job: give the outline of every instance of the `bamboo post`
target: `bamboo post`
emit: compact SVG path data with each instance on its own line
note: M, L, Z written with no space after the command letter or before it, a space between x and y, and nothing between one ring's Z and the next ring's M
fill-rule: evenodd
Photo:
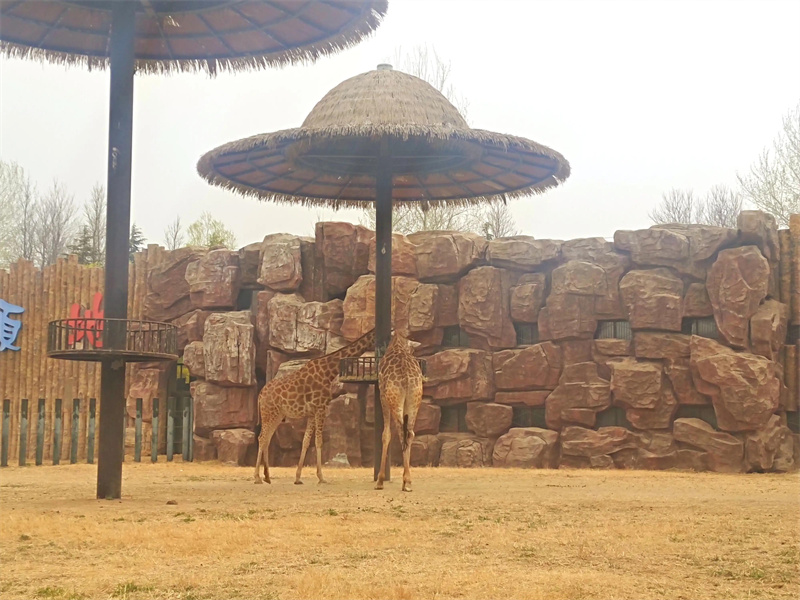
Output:
M175 399L173 396L169 396L167 400L167 419L166 442L166 457L167 461L173 461L174 443L174 419Z
M142 404L143 402L142 398L136 398L136 407L135 430L134 457L134 462L141 462L142 431Z
M156 397L152 399L152 411L151 434L151 462L157 462L157 458L159 435L159 399Z
M184 396L182 400L183 401L182 412L182 455L183 461L189 461L190 435L191 437L190 424L190 413L189 396Z
M95 434L96 432L96 398L91 398L89 402L89 416L87 442L87 461L90 465L94 463Z
M42 465L43 461L44 442L45 432L45 399L41 398L38 400L37 421L36 452L35 459L35 464L38 466Z
M71 435L70 458L70 464L76 464L78 457L79 425L80 417L79 419L80 411L80 399L76 397L73 401L73 406L71 424Z
M29 402L28 399L22 399L21 404L20 431L19 453L18 460L19 466L26 466L27 458L27 447L28 425L28 406Z
M59 398L55 400L54 428L53 443L53 465L60 465L62 432L62 400Z
M2 425L2 439L0 442L0 467L8 467L10 425L10 417L11 403L9 399L4 399L3 402Z

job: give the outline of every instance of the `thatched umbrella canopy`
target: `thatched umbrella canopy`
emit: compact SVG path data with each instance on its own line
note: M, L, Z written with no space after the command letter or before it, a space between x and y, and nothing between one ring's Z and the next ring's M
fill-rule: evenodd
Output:
M437 90L421 79L392 69L387 65L341 82L319 101L299 128L258 135L225 144L205 154L198 163L198 172L211 183L265 200L334 207L363 207L375 201L378 166L382 145L391 159L393 202L470 203L535 194L557 185L568 177L571 168L563 156L554 150L528 139L470 128L454 106Z
M334 207L361 207L374 203L376 208L376 355L380 357L389 341L391 325L391 229L393 204L414 202L467 204L541 193L568 178L571 167L561 154L545 146L523 138L470 128L454 106L437 90L419 78L392 69L390 65L379 65L377 70L358 75L336 86L313 108L301 127L252 137L228 143L205 154L198 163L198 171L209 183L267 200ZM380 471L379 452L383 417L376 385L375 422L375 479Z
M54 62L84 64L90 68L110 66L107 236L104 291L104 317L125 323L127 311L131 170L133 72L206 71L212 74L222 70L257 68L316 58L356 43L378 25L386 11L388 0L95 0L0 0L0 54ZM97 487L97 498L120 498L122 478L125 368L122 354L115 360L103 360L101 372L101 410ZM105 348L126 348L125 329L117 333L106 329Z
M323 0L310 2L271 0L125 0L135 11L135 45L136 69L141 72L204 71L211 72L278 66L291 62L311 60L354 45L376 28L387 9L388 0ZM84 0L34 1L0 0L0 50L7 55L98 68L108 67L111 44L112 5L123 3L119 0Z

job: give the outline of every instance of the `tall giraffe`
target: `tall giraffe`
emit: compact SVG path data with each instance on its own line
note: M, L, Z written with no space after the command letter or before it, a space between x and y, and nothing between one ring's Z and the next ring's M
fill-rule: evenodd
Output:
M414 431L415 420L422 400L424 378L419 363L413 354L409 341L395 331L384 355L380 359L378 376L381 402L384 416L384 428L382 438L382 456L376 489L383 489L387 456L391 438L391 422L393 419L402 437L403 459L404 467L402 491L411 492L410 463L411 445L415 436Z
M262 483L259 473L259 467L263 461L265 481L271 483L268 465L268 447L275 430L284 417L293 418L307 417L300 459L297 467L295 484L301 484L301 474L312 433L316 432L315 441L317 462L316 469L319 482L324 483L321 467L322 461L322 434L328 406L332 399L331 387L339 372L339 362L342 358L359 356L369 350L374 350L374 329L346 347L316 359L310 360L295 372L268 382L260 392L258 400L261 425L261 432L259 438L259 447L255 470L255 483Z

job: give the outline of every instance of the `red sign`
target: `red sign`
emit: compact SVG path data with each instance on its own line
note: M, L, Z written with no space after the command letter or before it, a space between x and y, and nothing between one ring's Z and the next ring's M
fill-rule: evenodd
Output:
M101 307L103 299L102 293L98 292L93 296L91 309L85 309L78 303L72 304L70 308L69 319L66 324L70 327L75 329L70 330L68 342L70 346L74 346L76 343L86 339L85 345L95 348L103 348L102 336L104 311Z

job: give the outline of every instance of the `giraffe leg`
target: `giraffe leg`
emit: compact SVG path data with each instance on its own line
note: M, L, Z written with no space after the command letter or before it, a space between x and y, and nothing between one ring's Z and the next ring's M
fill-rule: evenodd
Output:
M388 451L391 439L391 420L388 414L384 413L386 416L384 423L384 428L382 436L382 451L380 469L379 468L378 479L375 488L377 490L382 490L385 478L385 470Z
M295 483L297 485L302 484L301 477L302 470L305 460L306 455L315 426L315 422L310 415L307 419L299 462L297 467Z
M404 431L405 429L405 443L403 455L404 467L402 491L411 492L410 461L411 446L415 437L414 428L419 405L419 401L412 401L410 404L407 402L405 409L406 410ZM421 398L421 391L418 396Z
M269 417L266 421L262 421L262 429L259 438L259 447L255 470L255 483L258 484L262 483L259 473L259 468L263 463L264 471L264 479L267 483L271 483L268 466L269 458L269 445L273 435L282 417L279 413Z
M314 416L315 422L315 435L316 459L316 470L319 484L327 483L322 474L322 458L323 436L323 431L327 407L323 407L322 409L317 411Z

